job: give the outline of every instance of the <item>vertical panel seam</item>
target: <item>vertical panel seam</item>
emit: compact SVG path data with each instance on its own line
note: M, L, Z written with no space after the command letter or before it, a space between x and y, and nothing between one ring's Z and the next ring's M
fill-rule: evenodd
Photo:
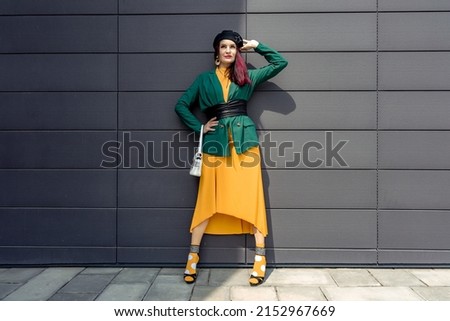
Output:
M377 0L376 3L376 56L376 261L377 267L379 264L379 0Z
M120 0L117 0L117 4L116 23L117 23L116 30L117 33L116 38L116 141L119 142L119 107L120 109L119 102L119 48L120 16ZM119 235L118 231L119 227L118 211L119 203L119 163L116 166L116 212L116 226L115 235L116 240L115 253L115 263L118 264L118 244L119 246L118 239Z

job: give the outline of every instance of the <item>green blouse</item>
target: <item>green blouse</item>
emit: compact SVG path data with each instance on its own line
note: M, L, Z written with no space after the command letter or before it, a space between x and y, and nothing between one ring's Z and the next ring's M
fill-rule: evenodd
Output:
M252 147L257 146L259 143L254 122L247 116L239 115L241 116L227 117L219 120L219 125L215 127L215 131L211 131L204 135L203 142L203 152L218 156L229 156L230 152L228 144L228 132L231 131L234 144L237 153L240 154ZM222 88L214 69L200 74L180 98L175 106L175 110L183 122L190 128L199 134L202 124L196 116L191 112L191 108L198 105L203 112L209 107L225 102L224 100ZM270 64L260 68L248 70L251 83L240 87L236 84L232 82L229 89L228 101L235 100L243 100L248 101L256 87L260 84L276 75L287 66L288 62L281 54L263 43L260 43L254 50L263 56Z

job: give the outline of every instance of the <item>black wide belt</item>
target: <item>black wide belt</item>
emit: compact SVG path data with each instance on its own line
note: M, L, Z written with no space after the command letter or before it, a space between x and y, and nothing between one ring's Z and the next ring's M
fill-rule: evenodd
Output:
M206 109L205 112L209 120L210 119L216 116L218 120L223 118L242 115L247 115L247 102L244 100L234 100L224 103L215 105Z

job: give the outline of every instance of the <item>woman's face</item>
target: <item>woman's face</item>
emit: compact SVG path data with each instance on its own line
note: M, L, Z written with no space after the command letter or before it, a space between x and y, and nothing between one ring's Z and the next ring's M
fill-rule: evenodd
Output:
M218 66L224 67L228 67L233 63L234 63L236 57L237 47L235 43L233 41L225 39L220 42L219 47L219 59L220 65Z

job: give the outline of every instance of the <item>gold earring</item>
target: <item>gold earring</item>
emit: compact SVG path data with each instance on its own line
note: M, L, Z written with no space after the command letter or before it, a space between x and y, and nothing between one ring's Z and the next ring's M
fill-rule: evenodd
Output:
M218 66L220 65L220 61L218 57L219 56L216 56L215 65Z

